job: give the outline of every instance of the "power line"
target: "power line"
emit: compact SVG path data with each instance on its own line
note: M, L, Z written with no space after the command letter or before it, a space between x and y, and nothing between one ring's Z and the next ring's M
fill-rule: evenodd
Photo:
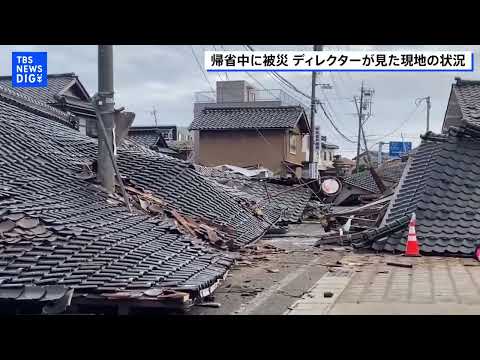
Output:
M272 75L287 86L305 97L311 100L311 96L308 95L299 89L289 81L282 76L278 74L275 72L271 72ZM351 143L356 143L350 139L344 134L340 131L326 111L326 110L321 102L320 106L325 116L329 121L332 126L338 134L344 138L347 141ZM249 45L244 45L251 51L255 51L253 47ZM329 105L333 110L333 108L330 103ZM328 99L325 95L327 102L328 104Z
M412 118L415 113L419 108L420 107L420 103L415 105L417 106L416 107L410 113L404 121L396 128L392 131L386 134L382 135L380 139L376 139L376 141L380 141L390 136L399 130Z
M347 141L351 143L355 143L355 141L353 141L350 139L340 131L334 123L333 121L327 113L322 103L320 103L320 106L325 116L329 121L332 126L338 134L339 134Z
M246 75L249 77L258 84L261 88L269 93L274 97L276 96L268 89L257 79L249 72L247 71L245 71ZM291 94L290 92L286 91L285 91L289 96L297 102L305 107L307 107L309 106ZM226 51L225 47L223 45L221 46L224 51ZM267 74L267 75L271 75L268 71ZM246 47L248 49L247 45L244 45L244 47Z
M191 51L194 58L201 71L204 78L208 84L212 91L212 92L216 92L215 91L212 86L206 74L197 57L195 53L194 49L192 45L190 45Z
M271 72L273 75L274 76L285 84L293 90L297 92L302 95L311 100L311 96L298 89L296 86L282 76L275 72ZM251 51L255 51L253 47L249 45L243 45L246 47Z

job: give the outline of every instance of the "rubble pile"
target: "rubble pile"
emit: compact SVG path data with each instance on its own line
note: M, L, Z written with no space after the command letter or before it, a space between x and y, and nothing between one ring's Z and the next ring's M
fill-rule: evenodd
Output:
M249 206L257 215L264 215L271 224L278 223L284 224L293 223L301 222L303 212L308 202L312 196L312 192L305 183L298 184L286 183L280 179L260 179L218 169L195 165L196 171L210 179L215 184L231 194L236 198L239 203ZM269 213L279 213L280 218L273 220Z

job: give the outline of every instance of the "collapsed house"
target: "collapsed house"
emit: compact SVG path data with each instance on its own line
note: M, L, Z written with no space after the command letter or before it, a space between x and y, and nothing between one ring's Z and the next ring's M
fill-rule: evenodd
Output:
M199 165L195 165L195 168L198 172L207 177L223 188L239 201L247 204L253 208L265 213L282 214L275 221L276 225L287 225L290 223L297 223L301 221L303 213L307 204L312 196L312 191L306 184L292 185L286 185L270 182L268 178L264 179L248 177L237 173L225 171L215 168L206 167Z
M336 197L334 201L335 205L341 205L350 202L355 202L366 203L387 195L391 194L397 185L402 175L404 169L407 163L408 156L405 156L401 159L389 160L376 169L371 169L362 171L343 178L343 182L342 189Z
M273 207L260 214L238 202L226 191L201 175L189 163L169 157L128 141L118 148L118 164L132 202L137 205L132 212L128 211L121 197L107 194L94 182L97 151L97 141L78 132L78 118L29 96L4 87L0 87L0 251L0 299L2 311L58 313L70 309L74 312L104 312L107 307L118 313L125 313L139 308L186 307L212 292L226 273L233 260L227 253L216 249L212 245L224 249L243 246L259 239L282 214Z
M475 161L480 155L480 81L467 81L457 78L452 87L441 134L428 133L422 137L422 143L410 156L380 225L365 231L339 236L330 236L327 240L351 242L355 248L372 248L377 251L404 252L408 233L408 224L413 212L416 216L416 231L421 253L435 255L472 256L480 245L480 165ZM318 244L323 243L325 239L321 239Z

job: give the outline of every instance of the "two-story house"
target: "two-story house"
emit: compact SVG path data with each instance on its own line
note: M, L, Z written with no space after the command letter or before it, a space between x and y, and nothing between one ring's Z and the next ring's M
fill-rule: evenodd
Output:
M222 81L217 83L217 93L203 93L197 94L197 100L194 106L194 119L190 127L193 133L194 141L194 162L204 166L233 165L242 167L263 166L281 176L295 175L300 178L305 162L308 158L308 136L311 132L305 109L280 90L271 90L261 91L254 88L245 81Z

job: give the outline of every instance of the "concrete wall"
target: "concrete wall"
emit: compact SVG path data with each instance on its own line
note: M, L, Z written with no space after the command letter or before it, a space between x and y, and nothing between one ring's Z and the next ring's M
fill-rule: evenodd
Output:
M234 102L244 102L249 101L248 94L248 89L251 88L246 81L241 80L239 81L216 81L216 97L217 103Z
M196 135L194 139L195 154L194 161L202 165L209 166L216 166L226 164L239 166L243 167L257 165L263 166L273 171L282 175L286 175L286 169L282 162L284 159L295 163L301 163L306 154L302 151L301 134L295 135L297 146L297 154L291 154L289 151L288 132L285 130L261 130L263 137L259 135L256 131L246 130L236 130L234 131L203 131L199 132L195 131ZM301 169L296 173L301 175Z

